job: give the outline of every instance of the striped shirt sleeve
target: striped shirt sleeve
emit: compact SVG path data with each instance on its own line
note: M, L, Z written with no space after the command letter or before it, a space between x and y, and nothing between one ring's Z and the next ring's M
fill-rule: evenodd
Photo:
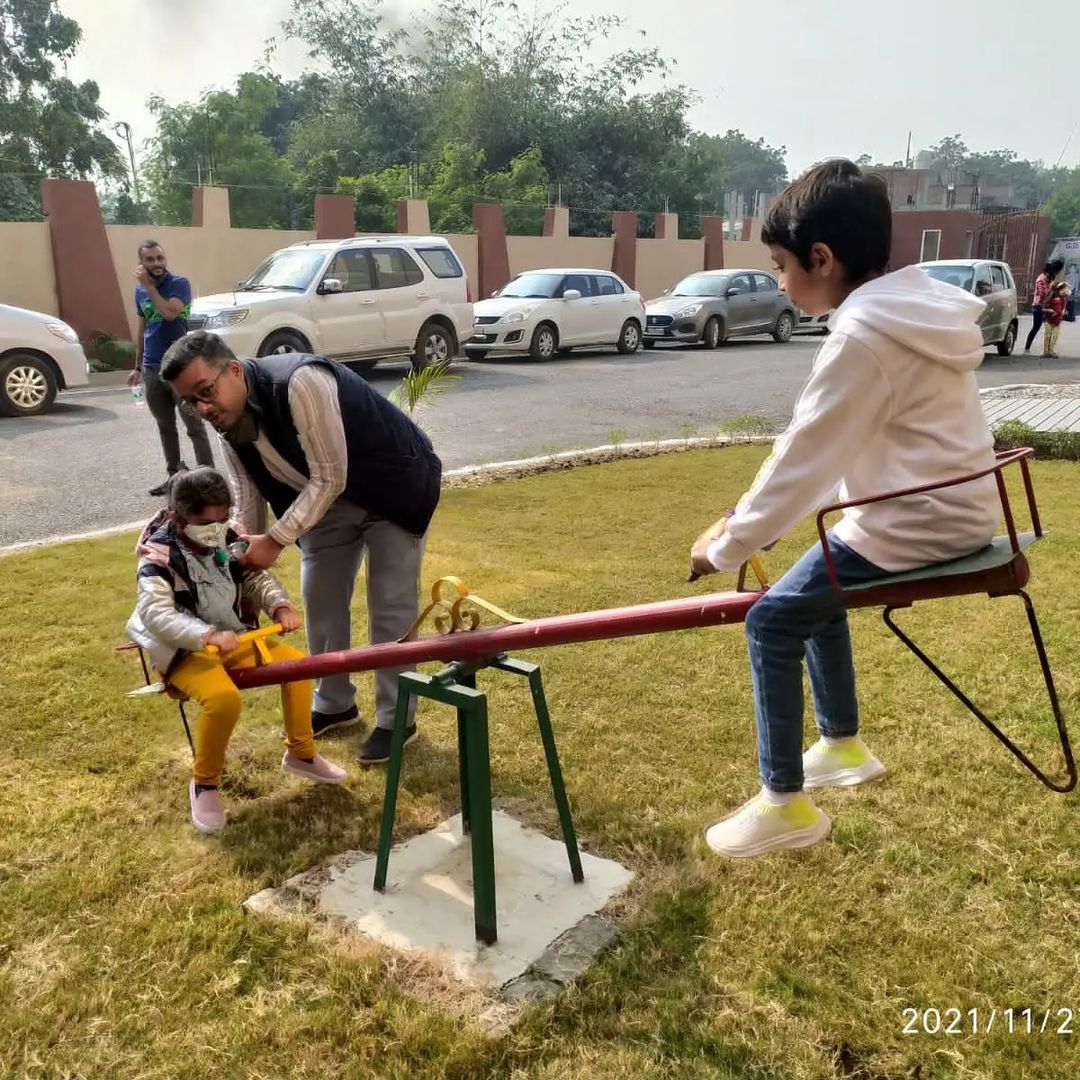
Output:
M306 365L295 372L289 381L289 404L297 434L308 465L308 482L279 521L270 530L270 536L282 546L287 546L316 526L345 488L348 474L348 452L336 380L333 373L317 365Z
M232 447L226 439L222 438L219 443L223 458L227 478L233 499L232 518L237 527L237 531L245 535L258 535L266 532L267 516L267 503L258 490Z

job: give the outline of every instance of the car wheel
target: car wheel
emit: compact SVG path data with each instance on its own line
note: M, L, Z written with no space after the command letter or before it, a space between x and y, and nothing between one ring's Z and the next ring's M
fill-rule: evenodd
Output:
M1011 323L1005 336L996 346L998 354L1002 356L1010 356L1013 352L1015 347L1017 335L1017 323Z
M624 324L617 345L618 353L626 355L636 353L640 348L642 337L640 324L635 319L628 319Z
M536 360L550 360L556 352L558 346L557 341L557 331L551 323L541 323L534 331L530 344L529 355Z
M702 336L702 341L706 349L717 349L722 342L724 337L723 328L721 321L718 317L713 316L706 323Z
M440 323L431 320L422 327L417 339L412 359L413 371L419 371L434 364L446 364L452 360L456 351L452 336L448 330Z
M466 355L467 359L476 361L479 360L483 360L488 354L490 350L484 349L466 349Z
M790 312L784 311L778 317L772 332L773 339L779 343L785 343L791 340L795 325L794 318Z
M310 349L309 343L297 332L285 330L272 333L265 339L259 348L257 355L261 357L278 354L297 353L307 353Z
M11 416L32 416L44 412L54 401L57 391L56 378L47 361L30 354L16 354L0 362L0 414Z

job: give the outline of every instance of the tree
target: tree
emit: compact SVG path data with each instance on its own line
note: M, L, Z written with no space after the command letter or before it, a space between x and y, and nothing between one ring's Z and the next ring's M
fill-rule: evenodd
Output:
M724 136L704 136L712 156L714 173L725 191L734 191L741 195L747 205L752 207L757 194L778 192L787 182L786 147L771 147L761 137L754 141L737 129L727 131Z
M1080 169L1075 169L1064 176L1046 202L1045 209L1051 219L1051 236L1080 236Z
M95 175L117 178L124 175L124 164L115 146L99 126L107 116L100 106L98 86L92 80L77 84L56 72L56 64L72 57L82 36L77 23L59 13L55 0L0 0L0 218L25 219L41 217L38 182L42 176L84 178Z
M159 95L151 98L150 107L157 120L157 130L144 170L159 221L165 224L189 224L192 188L196 183L229 186L232 223L239 227L288 227L294 224L293 201L293 174L287 161L278 155L263 129L274 109L280 105L280 83L263 75L249 72L240 76L234 91L208 92L198 103L170 107Z

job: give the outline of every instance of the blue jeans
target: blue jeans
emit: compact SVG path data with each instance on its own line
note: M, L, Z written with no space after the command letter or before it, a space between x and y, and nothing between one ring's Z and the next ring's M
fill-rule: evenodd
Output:
M843 600L829 580L820 543L811 549L748 611L746 626L755 703L759 765L765 787L777 792L797 792L803 787L802 755L804 710L802 662L805 655L819 733L835 738L858 734L859 720L848 619ZM837 574L842 585L853 585L887 576L889 572L869 562L828 533Z

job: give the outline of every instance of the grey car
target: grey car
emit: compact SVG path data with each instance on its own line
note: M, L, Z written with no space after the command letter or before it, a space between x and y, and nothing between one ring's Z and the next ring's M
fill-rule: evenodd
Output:
M724 341L734 337L769 334L779 343L790 339L798 321L797 310L772 275L751 268L699 272L686 277L661 297L646 304L646 326L643 338L644 347L651 348L660 342L681 343L702 343L708 348L716 348Z
M1008 264L994 260L965 259L932 261L917 264L919 268L935 279L958 287L984 300L987 307L979 322L985 346L994 345L1001 356L1010 356L1015 346L1018 330L1018 302L1015 282Z

